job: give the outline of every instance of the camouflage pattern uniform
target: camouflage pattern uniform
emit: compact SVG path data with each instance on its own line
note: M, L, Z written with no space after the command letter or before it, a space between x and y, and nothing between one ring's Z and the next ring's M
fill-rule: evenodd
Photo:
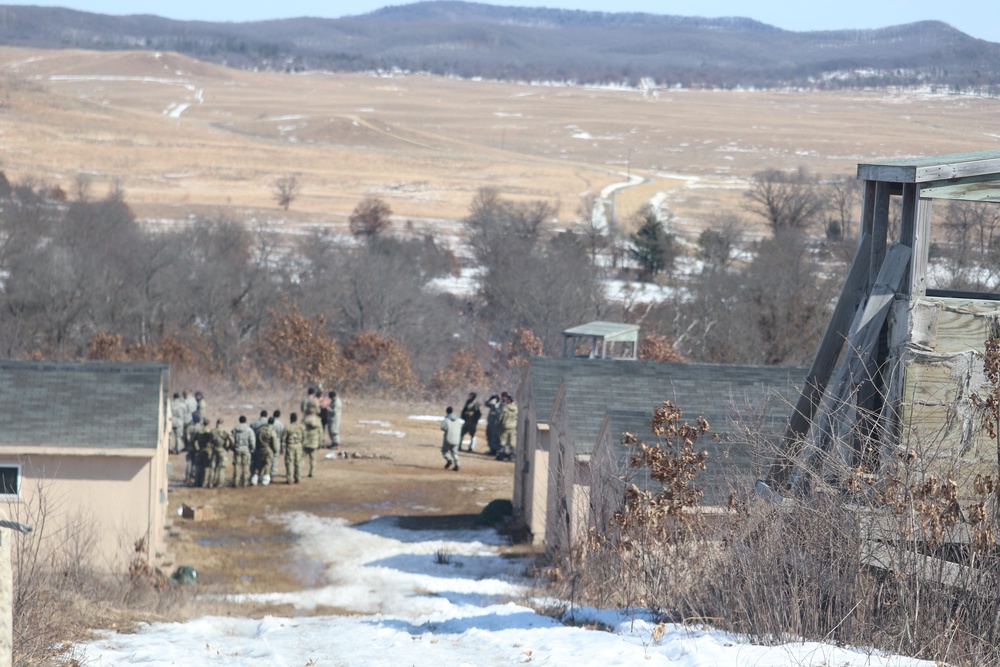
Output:
M343 404L341 400L335 392L331 392L327 429L331 440L331 448L336 449L340 447L340 429L342 409Z
M299 483L301 478L302 448L305 435L305 430L300 422L294 421L289 424L285 429L282 438L282 442L285 452L285 464L287 480L287 484Z
M256 445L256 437L252 429L246 422L242 421L233 429L231 434L234 444L234 469L233 486L237 488L249 486L251 457Z
M173 443L171 449L172 453L179 453L184 447L184 433L186 406L183 399L176 393L171 402L171 423L173 439Z
M278 437L272 425L267 423L257 431L257 446L255 451L254 464L250 484L255 485L259 482L265 486L269 484L271 477L270 472L272 464L280 448Z
M273 425L272 426L276 436L278 447L276 454L271 464L270 475L273 479L276 476L278 463L278 458L284 453L283 440L285 426L278 416L275 416ZM287 476L287 467L286 469L286 478Z
M207 487L218 488L224 485L224 477L227 464L227 451L233 448L232 434L224 428L221 423L217 423L216 428L211 431L211 445L210 468L206 476Z
M207 483L209 479L209 470L211 462L212 439L211 435L212 433L206 422L200 422L196 424L192 430L192 442L195 464L195 471L194 482L196 486L207 487Z
M303 426L305 433L303 444L303 452L309 463L308 473L308 477L313 477L315 465L317 449L321 446L323 437L323 429L320 417L318 415L316 410L310 407L303 421Z
M499 426L499 436L501 449L497 455L497 460L513 460L516 447L516 435L518 416L518 408L511 400L504 402L500 413Z

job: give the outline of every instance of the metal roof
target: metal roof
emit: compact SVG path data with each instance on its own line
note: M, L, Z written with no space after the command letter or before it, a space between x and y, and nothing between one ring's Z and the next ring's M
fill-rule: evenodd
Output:
M643 412L649 418L653 409L668 399L692 418L702 413L713 427L713 432L725 435L732 427L731 417L737 408L765 411L776 432L783 431L790 409L790 401L798 394L807 369L793 367L717 365L711 364L635 361L624 365L581 358L532 357L528 368L536 407L536 418L539 423L547 423L560 386L565 386L566 402L575 449L578 454L591 454L607 412L616 411Z
M167 386L168 365L164 363L143 363L80 361L0 361L0 413L5 419L0 431L0 445L65 447L72 448L157 448L160 412Z
M595 337L601 337L608 342L631 341L637 341L640 325L601 321L594 321L562 331L564 336Z

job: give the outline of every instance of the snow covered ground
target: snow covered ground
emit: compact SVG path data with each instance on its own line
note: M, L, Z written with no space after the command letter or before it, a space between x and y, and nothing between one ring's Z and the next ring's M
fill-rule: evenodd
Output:
M89 667L129 665L242 666L409 666L542 664L547 665L657 665L677 667L789 667L794 666L857 667L932 667L931 663L808 642L764 647L749 644L741 638L709 628L654 624L638 615L590 609L573 609L574 625L538 613L526 604L530 592L521 576L525 561L503 557L500 538L494 530L405 530L394 519L380 518L355 527L340 519L297 513L279 517L297 537L298 561L323 567L325 582L316 589L254 596L253 601L289 604L303 611L326 605L345 609L351 615L247 618L206 616L186 623L147 624L134 633L98 632L93 640L75 646L75 657ZM611 631L583 629L578 623L597 622Z

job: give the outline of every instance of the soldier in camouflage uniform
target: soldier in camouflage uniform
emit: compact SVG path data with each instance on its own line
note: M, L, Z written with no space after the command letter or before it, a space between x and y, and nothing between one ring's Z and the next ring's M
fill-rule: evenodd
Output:
M327 428L331 441L331 449L338 449L340 445L340 428L343 405L342 401L335 391L329 391L329 398L330 402Z
M227 452L233 448L232 434L224 428L222 419L217 419L215 428L211 432L211 446L210 465L206 477L207 486L213 488L219 488L224 485L224 477L227 464Z
M247 422L246 416L240 415L238 424L232 431L234 458L233 456L234 468L233 487L238 488L248 487L250 476L250 466L251 458L256 446L256 436Z
M283 444L283 436L286 427L281 420L281 410L274 410L272 417L274 421L272 427L275 433L277 439L278 447L276 454L271 464L270 475L272 479L276 476L279 457L283 454L284 449ZM286 479L287 477L287 467L286 469Z
M264 486L269 485L271 478L270 472L272 463L279 451L280 447L279 440L273 426L275 420L272 416L257 432L257 444L254 459L254 465L251 477L251 485L255 486L258 482Z
M191 484L200 485L197 481L197 454L198 450L197 435L200 430L200 423L196 423L192 420L187 422L184 427L184 433L183 435L185 447L187 451L186 460L186 469L185 476L186 482Z
M292 413L289 419L290 423L285 429L282 439L282 444L285 451L285 462L287 484L299 484L301 477L301 468L302 448L305 435L305 428L298 422L296 413Z
M194 477L194 485L207 488L208 474L211 462L211 455L212 445L211 430L208 426L207 421L200 421L194 424L191 433L192 451L194 455L195 468Z
M180 453L184 447L184 421L186 410L185 404L179 393L174 393L170 406L171 412L171 424L173 441L170 448L171 452L175 454Z
M308 473L308 477L313 477L315 465L317 449L322 445L323 435L323 428L321 420L317 413L319 410L309 405L303 423L303 427L305 431L305 436L303 442L303 452L309 463Z

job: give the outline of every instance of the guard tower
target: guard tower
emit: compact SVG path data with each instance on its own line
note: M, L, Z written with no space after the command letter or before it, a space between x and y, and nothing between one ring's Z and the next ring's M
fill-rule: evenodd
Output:
M859 164L858 179L864 182L861 233L858 251L789 423L781 455L771 467L768 481L774 489L784 489L819 483L842 488L847 471L877 474L900 457L920 457L922 470L932 474L937 467L961 468L965 480L980 472L997 476L998 440L984 429L984 402L996 385L985 372L984 359L989 346L1000 344L1000 294L948 292L929 288L927 276L934 200L1000 201L1000 150ZM890 235L890 204L897 197L901 204L897 238Z
M638 335L640 327L638 325L601 321L594 321L589 323L568 329L563 332L563 357L585 357L593 359L622 359L633 360L637 358Z

